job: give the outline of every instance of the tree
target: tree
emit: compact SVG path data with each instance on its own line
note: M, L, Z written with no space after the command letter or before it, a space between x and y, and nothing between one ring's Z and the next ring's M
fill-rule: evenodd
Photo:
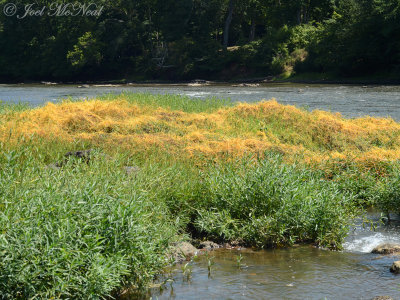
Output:
M236 0L229 0L228 10L228 14L225 23L223 41L223 45L225 49L227 48L229 40L229 32L233 16L234 5L234 1Z

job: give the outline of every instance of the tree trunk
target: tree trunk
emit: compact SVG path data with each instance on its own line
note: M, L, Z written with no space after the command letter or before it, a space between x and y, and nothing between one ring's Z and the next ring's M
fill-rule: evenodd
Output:
M303 21L304 23L308 23L308 10L306 9L304 9L303 17Z
M233 15L234 4L234 0L230 0L229 2L228 15L225 23L225 27L223 41L223 45L225 49L227 48L229 39L229 31Z
M302 8L300 7L297 11L297 23L299 26L302 22Z
M192 15L194 7L194 1L192 0L192 3L190 11L184 23L185 28L186 27Z
M311 8L311 1L309 0L304 9L304 16L303 21L304 19L304 23L308 23L309 19L309 16Z
M250 42L254 41L255 37L255 34L256 24L254 20L252 20L251 25L251 27L249 37L249 42Z

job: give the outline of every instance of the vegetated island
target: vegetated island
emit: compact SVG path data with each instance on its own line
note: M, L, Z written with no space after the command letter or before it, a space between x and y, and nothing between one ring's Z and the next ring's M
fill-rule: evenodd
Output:
M173 95L122 94L84 101L67 101L36 108L20 105L0 105L0 298L98 298L110 295L116 296L127 287L145 288L165 267L173 262L173 249L178 243L192 239L239 243L245 246L262 248L288 246L298 243L308 243L339 250L353 220L367 208L373 206L385 212L399 212L399 192L400 124L391 119L370 117L347 119L338 114L321 111L311 112L271 100L254 104L234 103L216 99L199 100Z

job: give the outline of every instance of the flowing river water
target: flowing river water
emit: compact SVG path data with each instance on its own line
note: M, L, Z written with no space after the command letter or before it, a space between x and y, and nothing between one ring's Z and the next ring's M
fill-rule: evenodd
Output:
M173 267L169 276L172 280L161 288L152 288L147 295L125 295L125 299L207 299L371 299L376 296L388 295L395 299L400 299L400 276L393 275L389 270L393 261L400 259L392 256L381 256L369 253L376 246L384 242L400 242L400 230L398 226L379 226L373 230L368 226L363 227L360 221L351 231L344 245L344 251L336 252L314 248L310 246L298 246L286 249L256 250L247 249L235 250L222 249L211 252L208 256L200 255L197 260L190 262L191 275L189 279L183 275L182 266ZM75 85L22 85L0 85L0 100L7 102L27 102L34 106L42 105L47 102L57 102L64 98L91 98L101 94L128 92L142 92L158 94L180 94L189 96L195 100L210 97L225 98L233 101L254 102L275 97L278 102L304 107L310 110L319 109L342 113L345 117L358 117L367 115L379 117L391 117L400 122L400 86L366 86L276 84L278 85L262 85L258 87L234 87L230 85L193 86L183 85L134 85L112 86L91 86L87 88L79 88ZM371 213L368 217L375 221L380 219L379 214ZM208 268L210 257L212 262L210 274ZM238 257L242 258L238 267Z
M184 274L183 265L177 266L171 270L169 276L172 280L161 288L154 288L144 295L126 295L122 300L143 299L207 299L366 299L370 300L377 296L389 295L394 299L400 299L400 275L393 275L389 270L392 263L400 257L371 254L372 249L378 245L387 242L400 243L400 233L397 219L392 226L383 226L380 222L380 213L370 213L367 218L379 225L374 228L367 225L363 227L361 219L351 231L344 245L344 250L339 252L320 249L310 246L296 246L291 248L263 250L241 249L228 250L222 249L211 251L207 255L203 254L188 264L191 270L190 277ZM211 258L212 264L210 273L207 267ZM243 258L238 262L239 257Z
M198 99L210 97L229 99L233 101L254 102L266 99L276 98L278 102L304 107L311 110L318 109L339 112L348 117L358 117L368 115L382 117L390 116L396 120L400 120L400 86L362 86L340 85L315 85L293 84L266 84L255 87L240 87L229 85L190 86L186 85L122 85L118 86L104 85L92 85L87 88L78 88L78 85L37 85L19 84L17 85L0 85L0 100L7 102L28 102L34 106L41 105L49 101L56 102L66 97L79 98L91 98L101 94L128 92L137 92L159 94L182 94Z

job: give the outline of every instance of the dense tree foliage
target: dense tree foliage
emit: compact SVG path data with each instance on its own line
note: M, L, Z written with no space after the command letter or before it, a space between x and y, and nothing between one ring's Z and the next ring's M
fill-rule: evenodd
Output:
M93 16L78 16L52 15L52 9L60 5L72 10L73 1L54 1L38 0L31 6L32 11L45 8L40 16L23 16L31 0L16 0L17 12L11 16L7 6L11 3L7 0L0 0L0 79L4 81L27 80L41 80L128 79L132 80L155 79L229 79L237 77L265 76L297 72L330 72L340 75L356 76L385 71L395 73L400 72L400 41L399 36L400 0L167 0L119 0L115 1L95 0L78 2L91 9L101 9L100 13Z

